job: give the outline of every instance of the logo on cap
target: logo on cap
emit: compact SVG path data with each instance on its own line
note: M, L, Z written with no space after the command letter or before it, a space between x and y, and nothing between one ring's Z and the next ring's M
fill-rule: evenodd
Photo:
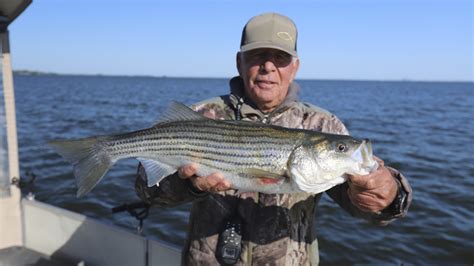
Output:
M293 39L291 35L287 32L278 32L277 35L280 39L282 39L286 41L293 41Z

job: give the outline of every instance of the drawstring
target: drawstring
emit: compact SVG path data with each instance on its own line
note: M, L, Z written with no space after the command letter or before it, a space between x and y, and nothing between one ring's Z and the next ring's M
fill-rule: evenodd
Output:
M215 258L223 265L234 265L239 261L243 246L242 239L242 223L243 223L238 211L238 206L231 206L229 210L230 215L226 218L221 226L220 231L218 237L218 241L216 245ZM242 118L241 109L244 103L244 97L240 97L236 96L238 100L235 110L235 120L241 120ZM238 201L236 204L238 205Z
M241 109L244 103L244 99L243 97L239 97L238 100L235 116L236 120L240 120L242 119L241 114Z
M244 97L239 97L235 112L235 120L241 120L242 118L241 109L244 103ZM268 124L270 123L270 118L269 120L270 114L263 114L263 118L259 120L263 123Z

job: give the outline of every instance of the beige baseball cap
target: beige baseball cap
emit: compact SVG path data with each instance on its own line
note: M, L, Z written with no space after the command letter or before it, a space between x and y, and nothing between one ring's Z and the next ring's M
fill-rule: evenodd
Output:
M241 41L240 51L244 52L255 49L262 48L272 48L281 50L297 57L297 31L296 26L293 21L289 18L280 14L274 13L263 13L265 14L258 15L250 19L245 26L243 30Z

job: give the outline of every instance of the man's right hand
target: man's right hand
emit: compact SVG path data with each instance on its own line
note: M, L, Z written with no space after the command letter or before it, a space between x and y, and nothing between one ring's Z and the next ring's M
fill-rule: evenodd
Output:
M178 170L178 176L183 179L189 179L195 188L202 191L213 192L217 192L229 190L231 187L230 181L226 180L222 174L218 172L213 173L207 176L195 176L198 169L197 165L193 163L182 166Z

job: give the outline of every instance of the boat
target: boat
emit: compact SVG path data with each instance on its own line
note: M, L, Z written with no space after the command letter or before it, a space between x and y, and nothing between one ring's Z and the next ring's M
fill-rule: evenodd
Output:
M137 233L130 232L118 227L100 222L90 217L35 200L32 194L22 195L19 184L21 183L19 166L13 76L11 66L9 36L8 26L31 4L33 0L0 0L0 32L2 56L2 80L4 104L2 102L0 113L6 119L0 119L0 128L5 134L0 134L0 265L137 265L181 265L181 253L178 247L170 243L150 239Z

